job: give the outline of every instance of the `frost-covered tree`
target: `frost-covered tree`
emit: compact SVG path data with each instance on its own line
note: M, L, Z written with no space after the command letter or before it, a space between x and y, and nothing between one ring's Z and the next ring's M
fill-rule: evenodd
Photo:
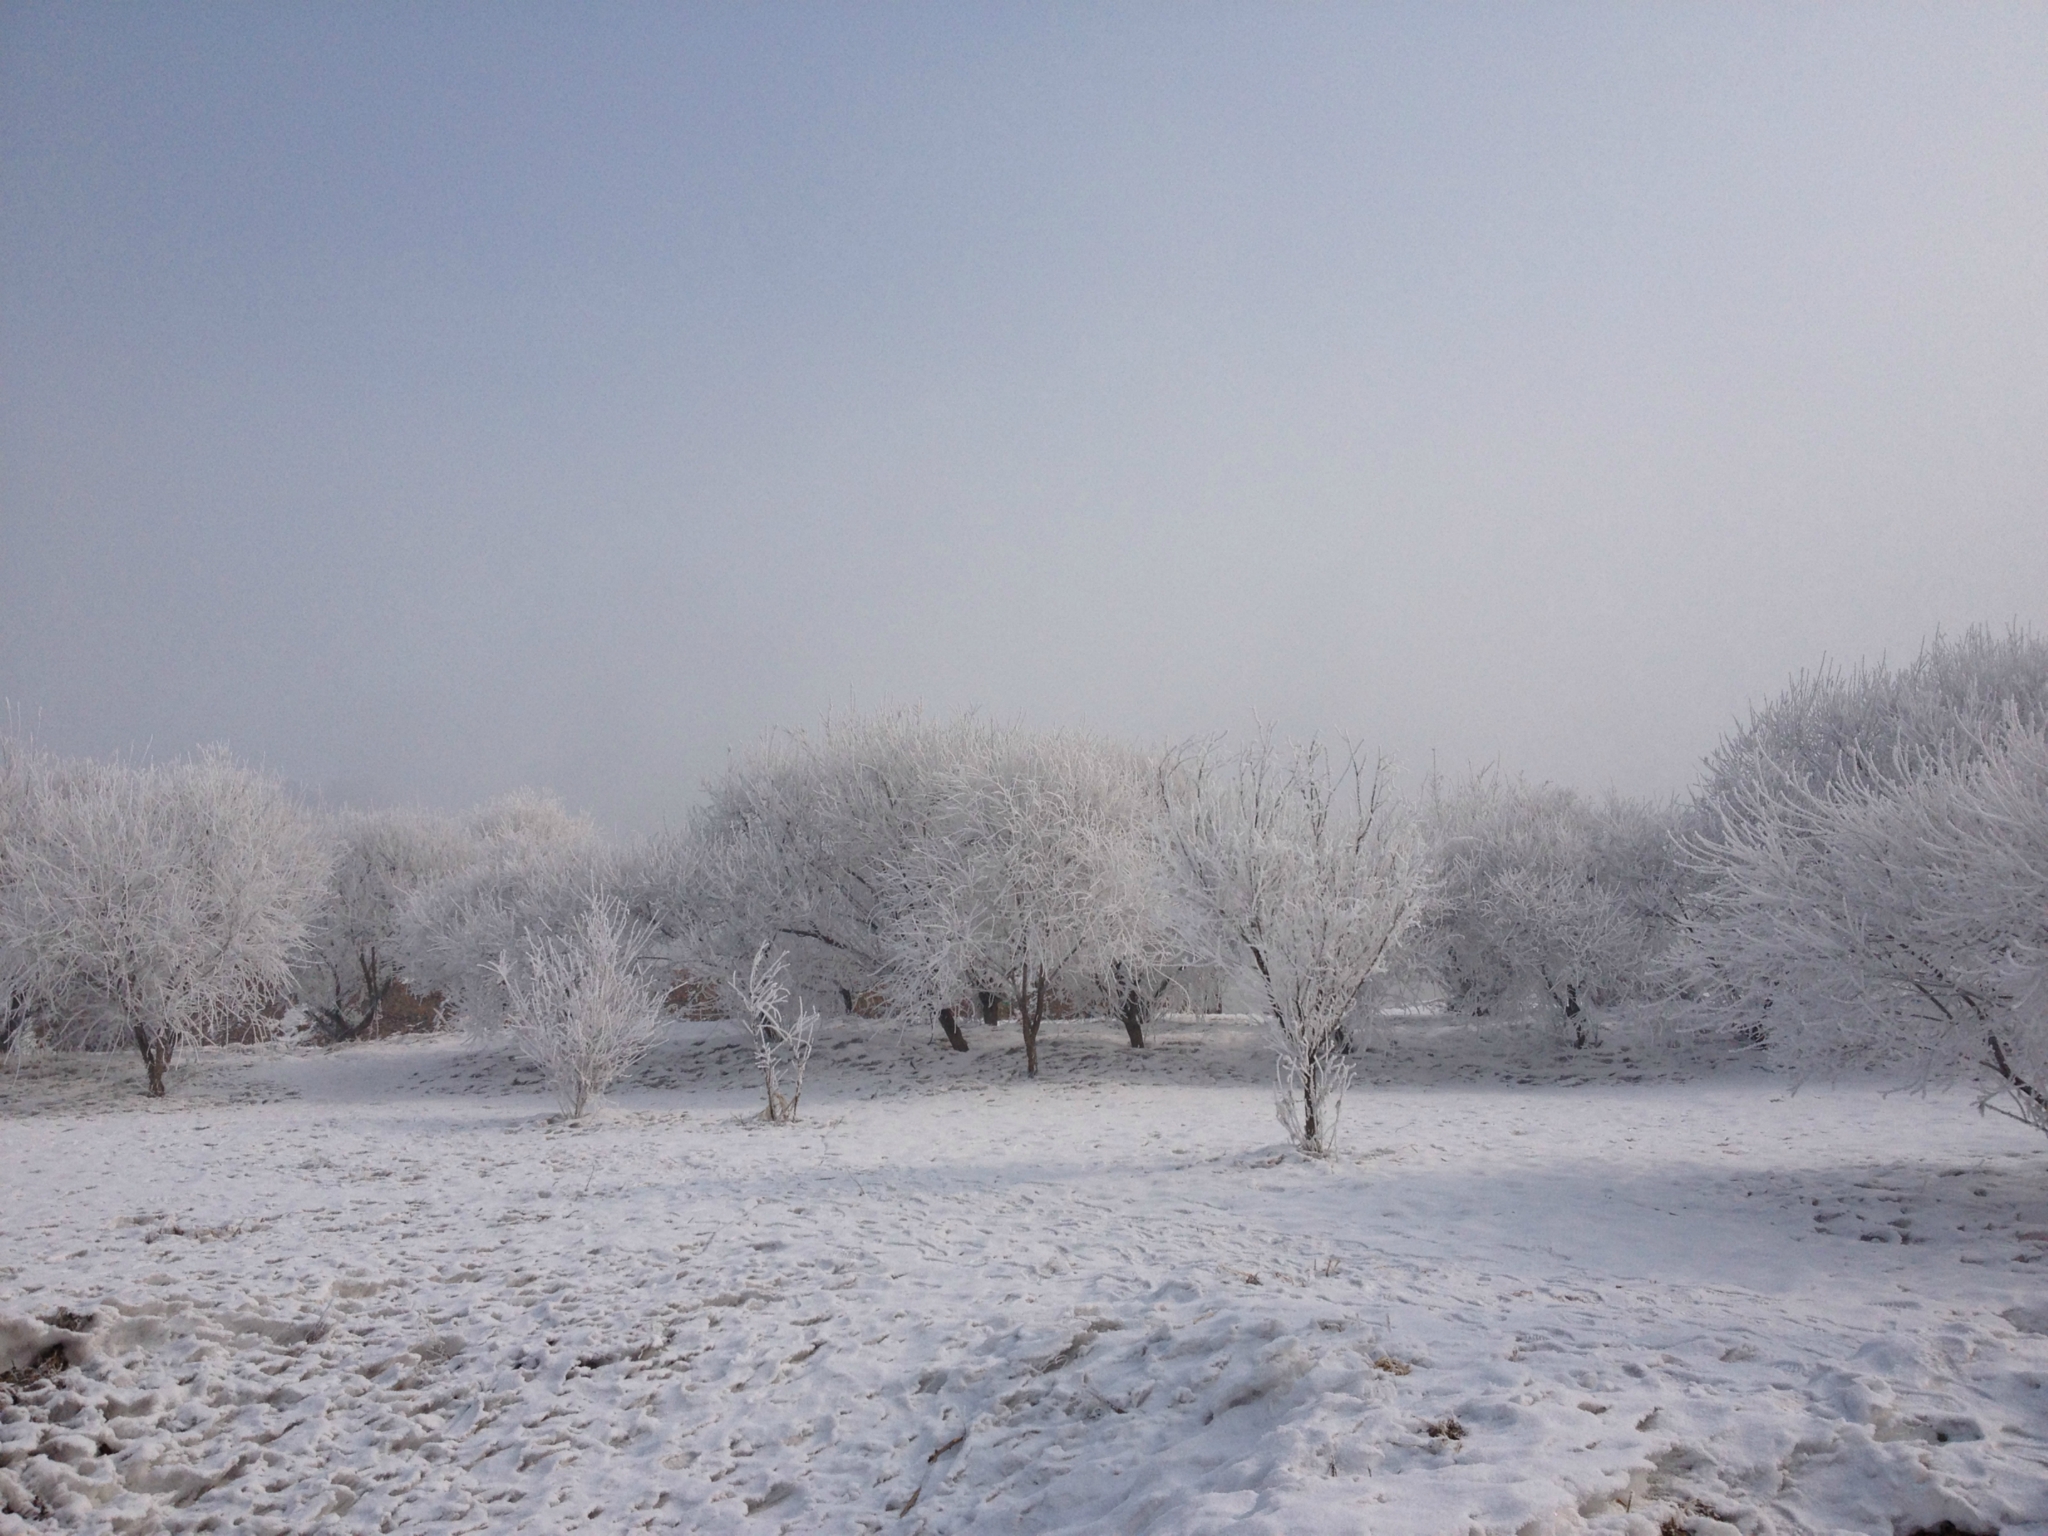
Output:
M419 991L442 993L453 1016L479 1035L493 1035L503 1020L507 994L498 963L504 956L519 964L535 934L564 933L579 919L591 891L611 889L613 855L587 819L570 814L551 798L520 791L487 803L469 816L461 827L465 848L451 871L417 889L406 903L399 924L401 965L405 979Z
M896 874L907 886L899 906L917 911L900 926L889 970L949 994L998 989L1007 996L1025 1042L1027 1073L1037 1075L1039 1037L1049 1000L1096 975L1121 973L1132 990L1149 987L1148 972L1179 956L1170 948L1163 904L1161 843L1151 784L1153 765L1120 747L1082 735L1003 732L986 737L979 752L957 754L945 768L941 834L920 844Z
M771 1123L790 1123L796 1119L807 1065L814 1047L819 1015L786 984L787 953L772 953L766 942L755 951L745 972L731 972L725 982L735 1017L748 1034L762 1076L766 1103L761 1118Z
M16 744L0 920L7 929L0 950L10 957L10 1002L26 994L30 1010L66 1044L130 1040L141 1054L151 1096L166 1092L166 1075L178 1048L214 1039L225 1025L250 1025L289 987L305 941L307 916L323 885L327 858L307 816L275 782L213 750L186 761L144 765L56 760Z
M1426 866L1410 819L1386 798L1379 773L1366 773L1356 752L1336 756L1314 741L1288 750L1263 737L1233 759L1219 762L1206 751L1191 751L1166 764L1159 781L1194 940L1207 946L1262 1003L1275 1033L1277 1114L1297 1148L1315 1157L1332 1151L1349 1077L1347 1025L1370 1014L1371 993L1395 945L1418 915L1426 890Z
M1730 789L1732 813L1694 848L1708 886L1697 899L1690 957L1702 1010L1769 1040L1774 1051L1798 1065L1874 1060L1905 1065L1917 1081L1971 1074L2017 1118L2048 1132L2048 726L2023 723L2012 708L2003 728L1888 779L1858 775L1813 789L1767 773Z
M1750 932L1732 921L1746 887L1760 876L1759 849L1768 846L1780 880L1795 880L1811 892L1831 889L1833 819L1815 808L1874 799L1933 774L1951 776L1995 750L2015 732L2048 727L2048 641L2017 627L2001 636L1977 627L1954 639L1937 634L1910 664L1895 670L1882 665L1804 673L1761 707L1708 757L1691 816L1689 861L1699 889L1687 901L1668 969L1701 1018L1719 1021L1755 1041L1768 1042L1785 1025L1786 1013L1775 1005L1777 968L1759 954Z
M6 735L0 735L0 1056L26 1047L34 1034L33 1021L40 991L34 949L28 944L24 915L15 909L24 894L19 886L21 851L25 848L31 825L32 777L38 756L25 743Z
M969 718L937 724L912 711L831 721L818 735L780 734L739 758L709 785L708 803L685 834L660 840L634 860L626 882L634 903L709 975L746 970L763 943L786 954L790 982L817 995L837 992L849 1010L859 996L881 995L902 1016L935 1019L955 1049L968 1049L957 1011L971 997L992 1024L999 999L1008 1001L1025 1035L1027 1066L1035 1072L1042 1011L1060 990L1087 996L1099 976L1106 1002L1136 1042L1162 985L1158 966L1175 957L1162 916L1159 840L1149 761L1109 744L1072 736L1036 736Z
M1937 633L1912 662L1895 670L1880 663L1843 670L1829 665L1797 676L1708 755L1697 794L1696 835L1713 840L1782 790L1823 795L1838 787L1902 782L1935 765L1980 753L2014 715L2022 726L2048 725L2048 639L2017 627L2001 635L1975 626L1956 638Z
M300 987L322 1034L335 1041L375 1034L384 1003L399 978L403 919L407 904L420 891L465 869L477 846L454 819L419 810L394 809L343 813L328 824L327 834L332 853L327 886L310 919L310 955Z
M1676 844L1677 812L1611 794L1599 802L1554 785L1532 786L1487 771L1452 790L1433 781L1424 816L1434 896L1413 944L1417 963L1438 977L1451 1007L1481 1015L1513 998L1542 997L1553 1016L1579 1046L1592 1040L1591 1010L1648 994L1677 912L1683 877Z
M632 1068L661 1034L664 986L644 964L652 930L632 922L621 904L593 890L586 893L579 913L557 930L528 931L519 956L502 955L492 967L505 995L504 1029L518 1050L537 1065L570 1118L579 1118Z
M1187 967L1178 951L1178 940L1168 937L1151 959L1140 958L1136 953L1099 954L1078 976L1069 993L1078 1001L1114 1019L1124 1028L1127 1042L1132 1048L1144 1049L1154 1016L1170 998L1185 1000L1187 989L1182 977ZM1162 908L1166 889L1161 886Z
M901 960L904 923L928 918L928 894L901 873L938 832L952 762L980 750L987 729L971 719L941 725L906 711L829 721L819 734L778 734L736 760L707 786L707 803L684 834L659 840L634 861L628 881L636 905L713 977L746 968L763 941L786 953L790 978L815 993L838 994L848 1011L862 995L883 992L926 1017L939 1016L955 1049L967 1049L945 998L932 996L889 974L892 958Z

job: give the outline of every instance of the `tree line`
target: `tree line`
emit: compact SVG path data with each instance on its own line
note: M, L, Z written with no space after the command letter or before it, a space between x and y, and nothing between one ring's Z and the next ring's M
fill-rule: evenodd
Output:
M1269 1022L1279 1119L1304 1152L1333 1147L1355 1048L1393 999L1470 1015L1516 1011L1585 1047L1617 1007L1749 1042L1802 1069L1875 1059L1924 1080L1970 1078L1991 1106L2048 1132L2048 645L2027 631L1933 638L1910 664L1804 673L1723 738L1690 795L1660 803L1528 783L1491 769L1398 796L1383 768L1354 749L1260 738L1149 751L1095 736L891 711L772 736L729 762L681 830L620 844L547 797L518 792L457 816L402 809L319 814L221 751L165 764L63 760L18 737L0 741L0 1046L72 1049L132 1044L157 1095L177 1054L299 1003L329 1042L377 1034L396 987L438 998L443 1017L524 1051L578 1115L657 1037L665 1002L694 985L750 1035L771 1120L795 1116L822 1003L928 1023L952 1050L971 1050L967 1020L1014 1023L1035 1077L1047 1018L1063 1011L1111 1020L1141 1049L1156 1011L1221 985Z

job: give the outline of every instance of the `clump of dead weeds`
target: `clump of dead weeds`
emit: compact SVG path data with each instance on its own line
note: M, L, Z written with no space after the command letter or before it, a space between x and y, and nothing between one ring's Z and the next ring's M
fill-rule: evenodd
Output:
M0 1407L12 1407L37 1388L54 1380L73 1363L69 1339L59 1338L16 1358L4 1369L0 1369ZM73 1336L89 1331L95 1323L94 1314L60 1309L38 1319L45 1326Z

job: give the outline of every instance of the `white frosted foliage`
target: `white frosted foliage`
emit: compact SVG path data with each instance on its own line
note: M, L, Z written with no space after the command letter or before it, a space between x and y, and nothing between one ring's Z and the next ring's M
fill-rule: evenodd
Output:
M1262 1003L1271 1022L1276 1052L1276 1110L1294 1145L1311 1156L1327 1155L1334 1147L1344 1096L1352 1076L1347 1023L1369 1018L1372 988L1387 966L1393 946L1418 915L1426 886L1423 862L1410 820L1384 796L1380 775L1366 773L1356 752L1337 756L1315 741L1287 749L1264 737L1235 758L1221 763L1200 752L1168 766L1160 778L1192 924Z
M505 1031L519 1051L538 1066L566 1113L578 1119L626 1074L660 1036L663 987L648 978L643 963L649 931L631 923L618 903L592 892L565 932L529 934L520 958L501 957L495 971L506 993Z

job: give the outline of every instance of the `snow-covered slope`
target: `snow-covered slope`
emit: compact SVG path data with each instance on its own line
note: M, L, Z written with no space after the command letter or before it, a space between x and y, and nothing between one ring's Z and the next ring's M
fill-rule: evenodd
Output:
M1000 1531L1519 1532L2048 1530L2048 1145L1950 1094L1885 1097L1864 1081L1808 1087L1639 1045L1561 1052L1526 1029L1407 1022L1365 1057L1334 1164L1307 1164L1277 1142L1267 1058L1242 1024L1179 1022L1138 1053L1106 1025L1053 1025L1039 1082L1024 1081L1013 1036L975 1029L964 1057L891 1026L830 1020L797 1127L761 1127L744 1052L715 1026L682 1025L596 1123L555 1123L551 1099L497 1054L436 1037L331 1052L217 1052L185 1072L162 1104L138 1097L131 1062L31 1063L0 1080L0 1368L1 1533L37 1524L124 1531Z

